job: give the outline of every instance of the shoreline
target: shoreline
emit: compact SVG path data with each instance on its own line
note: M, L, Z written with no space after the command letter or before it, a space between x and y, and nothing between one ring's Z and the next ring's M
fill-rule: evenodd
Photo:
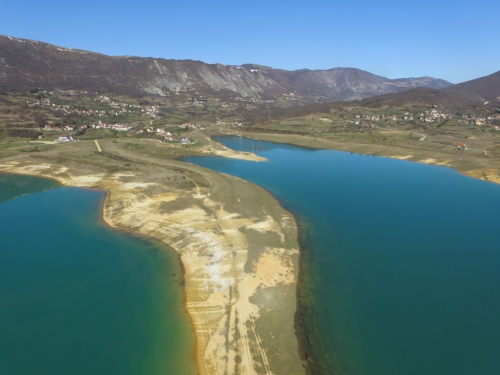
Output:
M105 202L108 194L107 192L103 190L81 187L79 188L82 189L96 190L103 193L99 201L99 211L97 217L101 224L113 230L118 231L137 238L152 244L157 247L162 251L175 253L175 257L180 267L182 275L181 278L181 292L183 296L182 309L190 323L190 330L192 333L194 339L193 356L193 363L195 363L196 371L199 372L198 365L197 350L196 352L197 342L197 336L194 330L194 322L191 315L188 310L187 305L187 294L185 284L186 269L181 259L179 252L162 241L153 237L125 229L112 226L105 220L104 213ZM61 187L65 187L67 185L61 185Z
M408 148L397 146L386 146L378 144L366 144L342 142L305 135L273 133L245 131L232 131L227 129L223 132L218 134L224 136L241 136L253 139L276 143L287 144L311 149L324 150L330 150L348 152L353 152L358 154L375 156L421 163L431 165L449 167L466 176L498 184L500 184L500 160L492 159L494 166L489 166L476 156L467 155L467 151L462 151L458 154L447 154L437 151L428 151Z
M21 176L34 176L38 178L48 179L55 182L59 185L46 190L56 189L66 187L70 187L97 192L101 193L98 202L97 201L98 208L95 219L102 225L113 230L141 240L147 243L152 244L162 252L166 251L170 252L175 253L175 257L179 264L182 273L181 282L181 292L183 296L183 301L182 306L183 312L187 317L190 322L190 328L193 334L194 340L193 357L194 363L198 364L196 347L197 343L197 337L194 329L194 322L191 315L188 310L187 305L187 297L185 285L185 281L186 271L185 266L182 261L179 252L177 251L166 243L156 238L130 229L117 227L111 224L109 220L106 220L105 209L105 204L109 194L106 190L92 187L68 185L53 176L42 176L35 174L28 174L9 171L5 172L0 170L0 175L3 174ZM15 199L23 196L25 194L12 198ZM198 367L196 364L197 374L199 371Z
M182 273L181 282L181 288L183 296L183 302L182 304L183 312L187 317L190 322L190 329L192 332L194 338L193 359L197 372L199 372L199 367L198 363L199 361L196 348L198 344L197 343L198 338L194 329L194 322L192 317L188 310L187 303L187 294L185 285L186 269L179 252L162 241L156 238L126 229L116 227L111 225L105 218L105 203L108 193L102 189L97 191L102 191L103 195L99 203L99 213L97 219L104 225L116 231L122 232L153 244L162 251L168 251L174 253L179 264ZM96 190L91 188L80 188L85 189Z
M98 171L88 174L62 166L18 158L4 160L0 166L2 172L51 178L63 185L104 191L101 215L103 222L112 228L159 241L178 253L184 273L185 304L195 335L195 357L199 374L222 374L227 373L256 374L263 370L268 374L302 374L303 370L294 328L294 316L296 309L295 293L299 254L293 217L279 206L278 202L265 190L248 182L181 162L172 162L171 167L184 169L182 178L176 177L176 183L184 187L164 187L141 172L105 173ZM278 299L285 310L278 313L284 315L276 326L270 326L266 319L278 312L265 309L265 293L275 293L280 290L284 291ZM255 238L269 238L263 248L251 248ZM275 342L261 338L269 333L276 338ZM259 207L252 207L247 202L260 201ZM279 353L281 348L286 349L286 356ZM209 247L216 250L206 255ZM276 276L276 269L284 276ZM282 238L278 242L270 238ZM224 194L219 193L221 187Z

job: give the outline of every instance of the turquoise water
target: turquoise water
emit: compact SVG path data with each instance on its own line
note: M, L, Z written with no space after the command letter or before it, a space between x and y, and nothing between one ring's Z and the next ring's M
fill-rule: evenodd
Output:
M104 225L100 219L100 210L104 196L102 192L67 187L45 190L56 186L52 181L28 177L2 175L0 181L0 239L0 374L30 375L127 374L141 375L193 373L194 339L189 320L183 308L182 271L178 258L171 250L144 239L114 230Z
M268 162L253 162L220 158L187 158L190 162L245 179L265 187L277 197L285 207L297 216L302 228L302 244L305 248L303 293L307 296L304 306L314 354L324 374L363 375L443 375L500 374L500 186L464 176L451 169L377 157L326 150L316 150L233 137L216 139L231 148L242 151L251 151L268 158Z

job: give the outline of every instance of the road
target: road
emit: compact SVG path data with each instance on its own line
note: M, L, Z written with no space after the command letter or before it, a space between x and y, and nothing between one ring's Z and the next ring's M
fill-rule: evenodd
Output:
M98 151L99 152L103 153L102 152L102 150L97 140L94 140L94 142Z

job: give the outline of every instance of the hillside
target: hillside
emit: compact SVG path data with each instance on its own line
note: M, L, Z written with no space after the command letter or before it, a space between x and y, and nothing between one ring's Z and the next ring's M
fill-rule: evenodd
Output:
M439 90L425 87L419 87L400 92L384 94L365 98L360 100L347 102L335 101L319 103L310 103L305 105L286 108L269 108L249 116L250 122L254 124L258 123L262 124L275 120L296 119L319 114L327 114L334 111L338 111L364 108L368 110L374 110L386 108L406 109L402 112L418 109L437 108L453 114L461 115L465 113L486 115L497 111L500 104L500 71L491 75L459 84L451 87Z
M364 99L358 102L360 105L373 108L377 107L388 106L428 107L434 105L447 109L466 108L471 106L483 104L483 102L464 96L458 91L438 90L427 88L416 88L404 92L387 94Z
M336 68L328 70L304 70L288 71L250 64L239 66L216 64L208 64L200 61L184 60L173 60L127 56L111 56L75 49L60 47L37 41L0 36L0 90L5 91L23 91L38 88L49 90L55 89L100 91L131 95L152 94L164 95L178 91L196 91L201 94L236 95L247 97L274 97L285 94L293 94L294 99L300 98L304 101L343 101L359 99L392 92L398 92L422 86L438 89L451 86L449 82L428 77L397 79L393 80L354 68Z
M455 85L442 91L444 91L457 94L471 101L480 102L495 102L500 103L500 71L499 71L490 75Z
M361 105L370 107L393 106L402 106L423 107L433 105L452 110L458 108L462 109L489 104L496 105L500 104L500 71L490 75L455 85L444 89L438 90L422 87L413 89L398 93L393 93L367 98L360 101Z

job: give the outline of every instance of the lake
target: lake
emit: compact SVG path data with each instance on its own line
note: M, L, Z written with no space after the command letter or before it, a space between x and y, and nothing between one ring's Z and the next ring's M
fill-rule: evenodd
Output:
M0 175L0 373L20 375L99 375L121 374L132 375L176 374L187 375L194 373L194 336L190 321L183 306L182 270L177 253L160 243L108 228L100 218L104 193L99 191L59 186L52 181L28 176Z
M302 261L301 302L315 360L324 374L362 375L420 375L467 374L496 375L500 373L500 243L498 234L500 223L500 185L465 177L452 169L378 157L327 150L317 150L234 137L220 137L216 140L235 150L253 152L268 159L265 163L215 157L189 157L184 160L221 172L237 176L266 188L298 219L301 233L300 241L305 250Z

